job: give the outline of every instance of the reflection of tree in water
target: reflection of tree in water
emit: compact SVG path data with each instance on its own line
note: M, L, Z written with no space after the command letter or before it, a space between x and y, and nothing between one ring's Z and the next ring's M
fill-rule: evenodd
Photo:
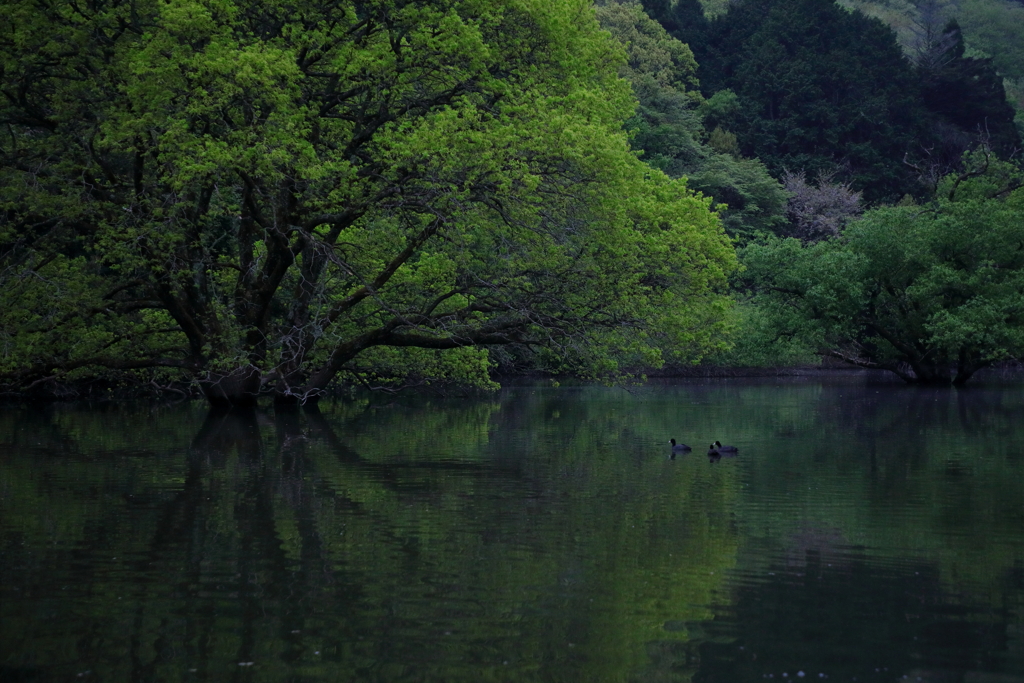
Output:
M910 387L899 384L868 384L862 387L854 386L845 391L838 387L821 394L820 408L823 422L842 426L866 440L872 439L899 449L908 445L925 445L917 427L925 423L932 430L956 434L964 438L1000 438L1013 431L1022 405L1020 397L1013 392L981 386L966 387L958 389L918 387Z
M359 410L346 405L323 413L294 411L209 413L185 449L179 435L165 442L151 433L151 450L124 482L114 450L82 467L93 479L68 481L73 495L51 503L88 519L94 512L92 481L127 491L78 533L80 546L119 561L99 569L88 563L45 580L79 584L91 596L69 607L66 632L95 634L74 644L75 662L61 670L70 676L86 668L112 680L170 677L184 665L202 678L286 677L310 667L336 680L475 679L515 671L516 679L574 680L581 670L593 677L636 670L651 638L644 620L618 618L625 607L659 625L668 615L693 616L693 594L706 595L711 581L700 564L732 555L732 533L676 513L665 517L661 501L681 495L669 488L647 497L622 471L647 465L650 477L662 476L663 458L639 461L599 447L599 426L629 419L520 396L498 405L477 403L417 410L400 404ZM668 598L642 578L668 570L702 574L703 580L674 586ZM107 439L101 419L91 428L83 417L72 440L84 463L92 446ZM607 495L634 495L643 502L632 519L623 517L618 503L607 505ZM49 567L68 567L66 550L49 550ZM721 504L713 486L698 483L706 504ZM692 547L679 564L670 551ZM25 486L34 488L39 480L26 471ZM575 429L577 418L595 428Z
M570 630L578 640L586 635L580 625L543 617L545 605L536 605L538 627L528 633L483 619L493 608L466 589L486 564L486 547L510 536L508 528L481 533L475 556L472 543L464 557L437 550L438 539L460 527L460 511L423 510L457 501L473 503L473 482L520 476L512 469L468 461L397 457L386 447L360 456L325 415L275 412L272 420L252 411L209 415L188 448L178 486L147 491L145 481L133 489L130 502L148 523L118 523L134 532L110 534L109 544L141 541L136 551L112 546L101 552L134 558L129 570L148 587L136 587L129 611L109 602L73 619L72 631L102 634L111 622L121 624L122 632L79 642L79 659L110 680L153 680L186 663L203 677L221 678L227 666L232 678L250 678L237 664L254 661L265 670L277 661L299 667L318 666L335 672L334 680L388 680L404 678L396 668L458 672L480 666L502 666L500 656L537 661L548 641L564 643ZM508 577L495 579L495 601L512 615L537 592L503 594ZM125 588L120 579L72 573L70 579L99 593L109 580L112 594ZM102 665L110 656L103 641L124 638L125 655L117 665ZM545 586L551 567L541 566L535 575L523 574L518 584ZM511 496L497 506L514 513L517 497ZM445 633L459 634L442 648L436 646ZM525 526L524 519L512 519L508 527ZM357 438L360 426L348 424Z
M176 546L165 553L165 573L178 579L177 596L188 619L184 644L192 665L209 675L226 658L240 663L261 659L260 640L268 635L258 628L269 608L280 620L274 639L280 642L282 660L294 661L301 657L301 646L293 634L301 632L309 605L327 596L316 577L324 576L316 560L317 533L300 522L297 526L307 552L296 567L283 552L275 522L275 484L295 490L295 481L272 476L256 413L252 409L211 413L193 441L187 457L188 471L183 490L165 511L165 517L179 519L175 534L158 527L154 534L154 546ZM236 640L228 650L215 646L223 641L224 622L229 621ZM290 500L301 510L306 498L292 495ZM234 470L229 477L214 476L230 468ZM229 512L234 524L225 525L224 515ZM187 563L185 572L175 566L183 560ZM222 506L231 500L230 511Z
M410 581L418 580L418 538L406 535L395 520L328 485L308 450L322 444L350 476L361 477L396 495L398 501L419 500L423 492L418 486L405 486L403 469L415 469L414 465L367 461L345 443L320 413L275 412L276 451L266 454L255 412L212 415L192 446L191 459L222 466L226 454L237 453L245 479L237 494L232 509L237 538L226 559L236 574L241 638L236 656L240 662L259 659L258 644L265 658L268 638L286 641L281 660L295 664L314 655L357 677L370 673L358 665L384 661L421 661L425 667L439 657L403 634L414 615L405 613L397 596L382 597L361 558L340 556L325 540L347 524L331 524L335 513L364 519L374 535L376 543L389 548L391 567L381 567L381 573L408 571ZM281 622L277 633L259 632L270 612ZM424 463L423 467L449 470L480 469L472 465ZM203 558L223 552L223 548L206 547L193 554ZM211 622L207 639L216 638ZM282 532L295 534L282 543Z
M185 664L205 677L280 680L298 676L344 680L482 679L687 681L731 634L696 627L711 616L704 605L734 597L722 584L741 551L776 554L777 582L852 575L859 560L849 554L848 538L895 547L887 532L927 539L943 516L890 519L872 528L834 493L814 498L810 488L831 476L869 515L890 510L891 497L970 499L988 471L969 453L949 458L928 447L912 452L881 448L877 433L894 440L915 414L927 415L937 444L967 419L984 431L1013 411L1016 399L986 396L983 410L949 401L800 386L776 392L740 385L723 392L721 387L628 392L586 389L558 392L519 388L489 400L324 404L321 412L288 411L215 413L181 426L128 436L109 434L106 421L60 415L34 430L65 456L35 459L33 467L7 474L32 511L4 524L32 530L34 511L51 506L55 522L66 518L75 543L47 551L46 536L23 533L35 550L46 550L34 567L51 581L74 582L90 592L68 610L66 632L93 634L73 641L69 649L109 680L168 678ZM741 443L741 454L710 466L702 453L669 461L666 440L684 430ZM749 506L779 482L814 524L790 524L791 508ZM985 492L985 501L1020 501L1019 482L1002 481ZM952 567L963 547L937 548L939 567ZM998 572L1013 562L986 550L978 555ZM73 559L76 554L119 558L110 567ZM1019 612L1020 589L1005 588L1006 610ZM945 570L931 568L929 578L949 588ZM754 602L755 581L734 596ZM1016 518L988 519L1004 532ZM57 473L67 495L54 496ZM971 525L982 519L974 511L964 512ZM20 628L5 618L4 633ZM776 533L759 534L762 521Z

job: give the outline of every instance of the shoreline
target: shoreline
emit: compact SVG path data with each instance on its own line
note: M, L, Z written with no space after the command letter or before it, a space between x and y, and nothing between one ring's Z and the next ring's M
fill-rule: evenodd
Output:
M774 378L799 379L856 379L877 383L907 386L905 382L887 370L861 368L840 364L761 367L693 366L677 366L636 372L646 378L637 384L662 384L676 380L750 380ZM183 382L161 388L146 384L113 387L102 382L89 382L81 384L50 384L50 391L32 393L0 392L0 406L86 402L161 401L179 402L205 399L198 387ZM554 382L568 387L600 381L533 371L494 375L493 379L504 388L538 382ZM1009 362L980 370L964 389L981 384L1024 382L1024 364ZM465 395L479 390L473 387L436 386L426 390L412 386L399 392L409 395L421 393L437 396ZM352 387L340 385L332 388L327 398L335 399L352 394Z

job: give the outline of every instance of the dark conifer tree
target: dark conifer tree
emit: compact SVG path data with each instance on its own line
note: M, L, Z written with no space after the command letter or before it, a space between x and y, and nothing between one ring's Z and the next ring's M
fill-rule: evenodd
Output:
M704 46L707 40L708 21L704 14L703 7L699 0L677 0L672 9L670 20L672 28L666 27L672 35L681 41L688 44L696 55L704 51Z
M903 54L892 31L876 20L842 8L831 0L745 0L734 5L727 14L711 22L707 43L697 55L702 70L698 74L707 94L728 87L739 96L740 105L733 120L726 123L737 136L743 154L761 158L776 175L787 169L817 172L846 167L849 181L870 201L895 199L919 189L914 172L902 160L920 152L927 117L914 68Z
M959 135L944 134L946 145L952 147L949 152L955 154L957 160L964 150L961 145L954 144L960 139L972 145L983 139L994 152L1006 157L1021 148L1021 141L1014 123L1015 112L1007 100L1002 79L989 59L964 57L965 48L960 26L952 19L945 28L942 40L936 41L934 51L942 51L941 55L925 54L919 63L923 88L923 96L928 109L959 130ZM940 125L936 133L943 133Z
M672 0L641 0L641 4L647 15L659 22L670 34L674 35L677 28L674 21L674 13L672 4Z

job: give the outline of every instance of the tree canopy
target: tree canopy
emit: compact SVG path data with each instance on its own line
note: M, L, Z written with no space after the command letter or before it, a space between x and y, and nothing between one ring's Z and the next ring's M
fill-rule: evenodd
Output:
M822 352L861 367L888 369L908 382L930 384L963 384L979 369L998 361L1020 357L1024 349L1024 180L1018 169L983 152L970 156L965 172L944 178L933 203L875 208L845 229L842 236L807 246L795 239L772 238L745 248L744 261L756 303L772 318L777 337L802 340Z
M8 18L0 38L0 117L7 128L0 152L0 280L6 302L0 315L0 377L10 390L113 372L195 378L214 402L245 403L272 387L279 401L314 400L340 372L356 380L417 376L487 384L490 345L530 350L557 368L592 374L697 358L716 345L728 299L722 290L735 255L708 203L631 153L623 125L635 108L628 84L617 76L623 51L599 28L589 2L528 0L326 1L99 0L64 4L23 0L6 4Z

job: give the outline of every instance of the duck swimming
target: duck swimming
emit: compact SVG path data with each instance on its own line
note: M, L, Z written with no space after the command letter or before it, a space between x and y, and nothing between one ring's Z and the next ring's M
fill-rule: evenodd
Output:
M690 446L681 443L677 444L676 440L674 439L670 439L671 449L674 452L688 452L692 450Z
M738 448L734 446L728 445L722 445L720 441L715 441L712 445L713 449L720 453L734 453L738 452Z

